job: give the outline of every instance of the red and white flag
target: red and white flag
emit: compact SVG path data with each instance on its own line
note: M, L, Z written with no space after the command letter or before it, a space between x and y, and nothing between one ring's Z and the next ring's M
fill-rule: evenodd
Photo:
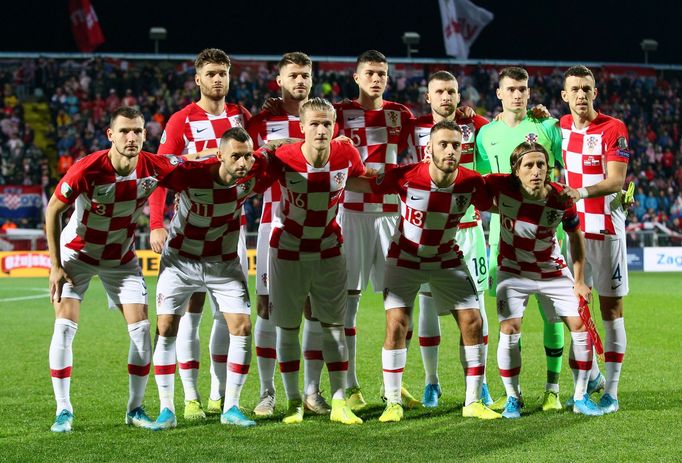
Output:
M468 0L439 0L443 32L446 54L452 56L460 58L467 59L471 45L476 39L484 27L493 20L494 16L492 12L477 6Z
M105 42L104 36L100 27L99 21L90 0L69 0L69 12L72 29L76 43L80 51L86 53L93 52L97 47Z

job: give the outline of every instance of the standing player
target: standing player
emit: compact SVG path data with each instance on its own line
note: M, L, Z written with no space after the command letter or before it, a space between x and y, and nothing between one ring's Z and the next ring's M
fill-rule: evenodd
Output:
M346 193L339 216L339 224L343 230L353 230L344 235L348 270L348 294L345 329L349 360L348 387L349 404L354 411L364 408L366 403L359 386L356 370L356 320L361 292L366 288L371 276L373 289L377 292L382 291L386 253L398 220L398 199L396 195ZM413 114L402 104L382 100L388 77L388 65L385 55L375 50L370 50L361 54L357 59L354 79L359 89L359 96L357 100L336 105L337 116L340 132L351 140L359 152L364 165L381 174L397 166L397 154L405 149L408 131L403 129ZM409 408L421 405L404 389L403 403Z
M312 315L322 323L323 356L329 373L332 398L330 420L347 424L359 424L363 421L353 413L346 403L345 396L348 355L343 329L346 301L347 275L340 228L336 222L337 208L348 178L364 174L365 170L356 149L346 142L332 141L336 114L332 105L326 100L314 97L300 107L301 127L305 142L280 147L273 156L271 173L282 189L282 201L280 213L273 224L269 265L270 317L277 326L277 354L288 403L288 409L283 422L287 424L302 422L303 408L298 383L301 350L298 337L305 298L310 295Z
M401 396L402 373L406 364L406 338L415 298L422 284L429 284L438 312L442 314L452 313L460 329L460 357L465 374L466 396L462 416L486 419L502 418L499 414L491 410L479 399L485 367L482 324L475 286L455 240L458 225L472 203L484 210L491 206L482 176L459 165L462 143L462 129L454 121L442 120L431 127L427 148L431 156L431 162L411 164L394 169L372 180L365 179L349 179L349 188L368 193L398 193L401 200L401 221L393 237L389 251L384 283L384 304L386 311L386 334L382 355L384 386L387 405L379 420L383 422L400 421L403 415Z
M150 324L147 313L147 289L134 251L134 236L137 220L148 197L160 181L174 169L179 161L141 151L146 135L142 113L130 107L120 107L113 112L107 136L112 145L110 149L92 153L75 164L59 182L46 210L46 231L51 264L49 286L56 317L53 336L49 351L49 363L57 406L57 417L51 429L55 432L71 432L74 415L70 397L70 381L73 362L72 343L78 327L81 302L93 276L100 278L111 303L120 309L126 321L130 338L130 348L128 357L129 397L125 420L128 425L150 428L153 422L146 414L142 405L149 372L151 356ZM74 205L74 211L66 227L61 231L60 216L70 205Z
M201 92L200 100L190 104L170 117L163 134L158 152L162 154L182 154L190 158L216 155L220 138L225 131L233 127L244 127L251 114L240 105L224 102L229 86L230 59L221 49L209 48L199 53L195 61L195 82ZM200 401L197 386L200 355L199 328L205 297L205 292L195 292L190 300L188 310L180 321L177 346L177 354L185 396L184 419L204 419L205 414ZM221 413L223 406L229 333L223 316L213 307L214 317L209 346L211 358L211 389L206 411L210 413ZM160 253L168 235L163 223L163 205L165 201L166 190L160 188L151 197L150 204L154 204L154 213L150 218L151 233L150 238L152 249ZM239 249L242 266L247 266L245 236L243 233Z
M255 331L256 352L260 381L260 401L253 411L260 416L272 416L275 408L275 396L274 375L276 358L276 329L274 324L269 318L269 300L267 284L268 278L268 260L271 224L279 209L281 193L278 183L274 183L264 194L262 214L258 232L256 268L257 276L256 285L258 315L256 320ZM253 117L246 125L256 148L267 142L284 138L303 138L300 122L299 107L307 101L312 85L312 62L306 54L298 52L284 54L280 61L277 82L282 92L282 113L277 115L265 110ZM309 306L306 302L303 338L305 387L304 394L304 408L319 414L329 414L330 407L321 395L319 389L320 377L324 363L322 355L321 336L321 327L319 321L310 319Z
M518 67L509 67L501 70L499 74L499 85L496 92L503 109L499 119L482 128L476 140L477 154L483 165L489 165L492 173L511 173L510 154L523 141L541 144L549 154L550 171L554 168L555 162L561 162L561 134L555 118L536 119L526 114L530 92L528 85L528 74L526 70ZM559 378L561 369L564 340L563 323L550 323L545 317L547 310L540 309L544 324L544 343L547 367L547 379L542 408L545 411L562 409L559 397ZM497 259L500 231L500 217L494 213L491 220L489 237L490 253L490 290L494 294L496 285ZM499 400L493 407L499 408L504 404Z
M251 354L251 338L250 305L247 284L237 254L242 204L252 192L262 192L267 185L267 160L260 154L254 157L251 139L245 129L236 126L222 134L217 158L200 163L186 163L168 178L167 184L179 194L178 207L171 223L169 240L163 250L157 287L157 330L159 334L154 354L155 376L159 391L161 412L155 424L155 429L168 429L176 426L174 407L174 377L176 362L176 337L180 320L191 294L200 289L206 290L217 308L222 312L230 332L225 399L221 422L241 426L252 426L257 423L245 417L239 408L239 397L249 369Z
M431 155L426 150L429 142L432 127L443 120L454 121L459 125L462 135L460 166L476 171L474 152L476 135L481 127L488 123L488 120L478 115L467 116L456 108L460 100L457 79L448 71L438 71L430 76L426 98L431 107L431 113L409 121L408 155L411 162L418 162ZM471 205L459 223L455 239L471 275L476 282L479 308L482 320L483 347L483 366L487 364L488 332L488 324L484 300L484 292L488 287L488 265L483 227L478 211ZM425 388L423 393L422 402L425 407L437 407L441 391L438 376L438 352L440 341L440 329L437 310L427 288L419 294L419 341L425 372ZM482 379L481 398L486 406L493 402L488 391L485 370ZM484 171L489 171L489 167L479 166Z
M493 174L486 177L487 188L499 212L501 223L498 262L497 310L500 323L500 338L498 346L498 366L508 397L502 415L506 418L520 418L523 404L519 382L521 363L520 339L523 316L530 295L535 294L547 319L551 321L562 320L570 330L572 339L569 361L574 373L574 413L594 416L603 415L602 410L590 400L586 389L593 358L592 344L578 312L578 296L590 300L592 290L584 284L583 273L586 246L579 225L580 221L574 203L564 198L561 185L550 181L550 155L540 143L524 142L513 150L510 159L513 174ZM556 235L560 223L570 238L570 251L575 279L571 275L560 251Z
M564 87L561 93L562 99L568 104L571 114L562 117L560 123L563 136L563 153L567 174L567 184L566 195L576 201L582 229L585 234L587 251L586 282L598 292L605 333L605 347L606 379L605 390L599 404L606 413L616 412L619 407L617 391L626 344L626 337L623 315L623 299L628 293L628 272L624 221L625 215L620 195L625 179L630 155L627 129L622 121L600 113L594 109L594 101L598 94L593 73L584 66L573 66L564 73ZM590 382L590 392L604 387L604 378L595 367Z

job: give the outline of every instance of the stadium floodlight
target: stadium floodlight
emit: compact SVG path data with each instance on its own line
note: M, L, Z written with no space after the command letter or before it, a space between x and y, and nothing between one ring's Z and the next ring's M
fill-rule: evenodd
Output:
M410 58L412 53L416 53L419 51L415 48L412 48L413 44L415 46L419 45L420 41L420 34L415 32L404 32L402 37L402 41L406 46L407 53L407 57Z
M149 31L149 38L154 41L154 53L158 55L159 49L159 41L167 39L167 32L166 28L162 27L151 27Z
M640 46L644 53L644 61L647 65L649 61L648 58L648 53L651 52L657 51L658 46L658 42L653 39L644 39L640 42Z

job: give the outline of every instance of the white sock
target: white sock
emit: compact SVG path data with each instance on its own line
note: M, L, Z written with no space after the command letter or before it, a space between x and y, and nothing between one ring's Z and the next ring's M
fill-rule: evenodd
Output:
M281 374L286 394L288 400L300 400L301 396L298 385L298 378L300 366L300 361L301 349L299 341L299 334L298 330L288 330L277 327L277 356Z
M227 377L226 381L225 400L223 413L227 411L233 406L239 407L239 400L242 389L248 374L251 358L251 336L237 336L230 334L228 360L226 370Z
M574 400L582 400L587 390L587 385L592 365L592 360L593 348L587 332L571 332L572 341L569 354L569 364L573 372L574 382Z
M513 397L520 398L519 376L521 368L521 357L519 345L521 334L516 334L508 335L500 332L500 336L497 353L498 367L508 397Z
M274 373L277 360L276 348L277 340L277 332L274 324L271 320L261 318L259 315L256 319L255 330L255 339L257 360L260 383L260 395L262 396L266 391L274 394L275 390L274 381Z
M152 353L150 331L150 324L149 320L144 320L128 325L128 330L130 338L130 345L128 359L129 385L129 400L127 406L127 412L131 411L143 404L144 396L149 375Z
M72 343L78 328L78 324L68 319L59 318L55 320L53 335L49 350L49 363L54 393L57 407L56 414L58 415L61 411L65 409L72 413L73 409L70 399L70 386L73 358Z
M176 337L171 337L157 336L153 358L155 379L159 393L160 405L160 412L166 407L175 413L174 400L174 377L176 370Z
M401 389L403 372L406 364L407 350L406 348L401 349L389 350L382 348L382 361L384 388L384 392L387 402L396 403L401 403Z
M420 350L425 372L425 384L439 384L438 369L438 359L439 347L441 340L441 334L438 314L432 297L419 293L419 316L418 331Z
M464 371L466 387L465 398L465 406L479 400L481 394L482 378L484 373L485 367L483 363L483 343L471 346L464 346L460 345L460 360Z
M335 326L331 327L322 327L322 346L329 376L332 399L345 399L346 382L348 367L348 356L344 328L340 326Z
M606 384L604 392L609 394L615 399L617 399L618 384L621 372L622 364L627 342L626 333L624 325L624 320L622 317L611 321L604 321L605 337L605 346L604 344L605 356Z
M485 306L485 292L479 292L478 295L479 304L479 308L482 320L483 349L483 356L482 361L484 369L482 380L482 384L487 384L487 366L488 350L489 328L488 320L486 311Z
M209 344L209 348L211 359L211 365L210 369L211 377L211 385L209 398L213 400L218 400L225 395L228 354L231 339L225 319L222 313L218 312L213 321Z
M318 321L312 321L305 319L303 329L303 340L302 345L304 357L304 394L309 395L319 392L319 388L320 378L324 364L323 349L323 329Z
M345 319L345 333L348 352L348 363L349 361L347 380L348 387L358 387L359 383L356 370L356 336L357 332L356 325L356 320L359 306L360 296L359 294L348 294L347 299L347 309Z
M176 342L177 358L180 369L180 377L182 381L184 391L185 401L194 400L199 400L198 387L198 373L200 365L200 353L199 328L202 314L186 312L180 319Z

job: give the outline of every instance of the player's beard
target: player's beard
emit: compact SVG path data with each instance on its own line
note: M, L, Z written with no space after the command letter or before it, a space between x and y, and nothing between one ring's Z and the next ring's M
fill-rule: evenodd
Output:
M287 90L286 91L286 99L289 99L294 101L298 101L300 102L305 100L309 97L310 89L306 89L305 93L300 92L298 93L294 93Z
M226 98L229 88L227 87L222 87L218 89L211 87L206 86L202 84L200 87L200 91L202 95L214 101L220 101Z
M450 117L455 113L456 107L454 105L447 108L438 107L433 110L439 115L439 116L444 118L450 120Z

